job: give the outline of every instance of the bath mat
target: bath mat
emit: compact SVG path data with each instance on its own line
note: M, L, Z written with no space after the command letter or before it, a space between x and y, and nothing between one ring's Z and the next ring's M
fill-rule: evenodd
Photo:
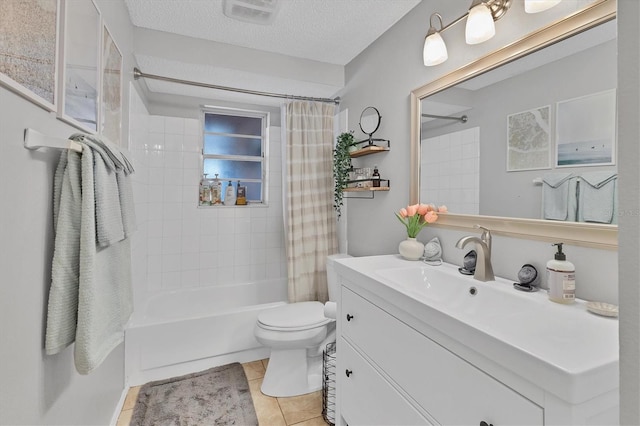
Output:
M142 386L133 412L130 426L152 426L241 425L258 425L258 422L249 387L243 367L238 362L228 365L217 367L200 372L148 383Z

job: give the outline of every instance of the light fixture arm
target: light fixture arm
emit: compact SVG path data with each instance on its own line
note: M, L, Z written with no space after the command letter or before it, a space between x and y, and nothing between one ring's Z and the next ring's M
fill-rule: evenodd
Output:
M505 15L507 11L510 7L512 3L512 0L473 0L469 10L481 3L486 3L490 10L493 17L494 21L496 21ZM430 22L432 26L431 21L434 15L438 15L441 23L441 29L437 32L441 33L460 22L467 18L469 14L468 10L467 12L457 18L448 24L442 27L442 19L440 14L436 12L431 15Z
M443 24L442 17L438 12L434 13L430 16L430 27L427 34L427 37L438 32L442 32L444 29ZM438 18L440 25L440 29L438 30L434 27L433 23L433 19L434 17Z

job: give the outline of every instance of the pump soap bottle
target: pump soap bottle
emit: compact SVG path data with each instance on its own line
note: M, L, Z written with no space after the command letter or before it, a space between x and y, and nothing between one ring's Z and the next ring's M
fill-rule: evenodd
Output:
M231 206L236 204L236 195L231 181L229 181L225 192L224 205L227 206Z
M553 260L548 261L546 266L547 272L547 281L549 289L548 295L551 301L564 304L569 304L575 302L575 266L570 262L566 261L566 256L562 250L563 243L557 243L552 245L557 247L558 249Z

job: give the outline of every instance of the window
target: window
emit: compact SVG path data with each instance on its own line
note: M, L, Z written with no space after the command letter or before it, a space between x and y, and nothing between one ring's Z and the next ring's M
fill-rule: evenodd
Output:
M235 192L239 181L246 188L246 198L249 203L266 203L265 195L267 158L266 139L268 120L268 113L238 110L220 109L204 111L203 171L207 175L207 179L214 179L216 174L222 183L221 196L223 200L229 181L233 186Z

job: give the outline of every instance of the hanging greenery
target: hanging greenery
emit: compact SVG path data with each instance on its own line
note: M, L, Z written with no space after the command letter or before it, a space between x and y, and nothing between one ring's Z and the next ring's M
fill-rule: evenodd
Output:
M334 152L333 164L334 188L334 208L337 213L338 220L341 216L341 208L343 204L343 189L347 187L348 179L348 174L351 168L351 159L348 148L354 144L354 137L352 132L346 132L340 134L337 138L337 143Z

